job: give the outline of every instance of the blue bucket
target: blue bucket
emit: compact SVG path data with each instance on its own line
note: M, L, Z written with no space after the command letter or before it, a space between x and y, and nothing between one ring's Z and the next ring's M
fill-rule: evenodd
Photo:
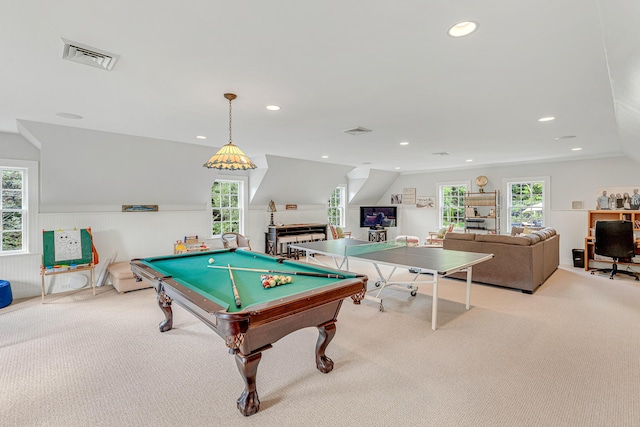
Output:
M0 308L6 307L12 303L13 299L11 289L10 282L2 280L0 280Z

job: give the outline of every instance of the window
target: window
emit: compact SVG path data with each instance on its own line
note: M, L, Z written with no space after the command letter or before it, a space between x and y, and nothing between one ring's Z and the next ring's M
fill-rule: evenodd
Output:
M227 180L219 179L214 182L211 195L212 217L212 235L220 235L226 232L232 232L243 233L244 226L243 222L244 216L244 208L246 204L244 192L245 182L240 180Z
M518 179L506 180L507 196L507 209L509 213L509 227L516 226L531 226L540 227L544 225L545 212L547 211L546 194L547 182L548 178L527 178L523 179Z
M38 181L38 165L37 161L6 160L0 159L0 256L27 253L37 247L37 221Z
M469 186L468 182L460 182L458 183L447 183L439 185L439 220L440 222L439 227L444 227L453 223L456 227L464 227L464 215L465 211L464 206L464 200L466 191Z
M345 223L346 199L346 186L338 186L332 193L328 202L328 222L333 225L341 227L345 227Z
M6 168L0 168L2 178L0 188L0 210L1 214L0 233L0 252L5 253L25 250L26 241L24 240L27 212L25 208L26 203L25 190L25 177L26 171L22 169Z

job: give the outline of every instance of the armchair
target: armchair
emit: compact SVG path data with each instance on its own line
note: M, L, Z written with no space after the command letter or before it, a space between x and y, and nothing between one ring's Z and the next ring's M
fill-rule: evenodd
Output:
M349 231L344 231L341 227L337 227L333 225L330 224L330 229L334 240L336 239L347 238L345 237L351 238L351 234L353 234Z
M444 239L445 235L449 232L453 231L455 224L451 223L448 227L444 227L437 231L433 232L429 232L429 236L426 240L428 244L439 244L441 245Z

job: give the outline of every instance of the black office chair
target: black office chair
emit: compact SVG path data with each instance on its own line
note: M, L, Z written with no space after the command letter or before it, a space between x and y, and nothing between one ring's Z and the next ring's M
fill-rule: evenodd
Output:
M619 220L607 220L603 221L596 221L595 228L595 244L594 253L613 258L613 265L609 268L598 269L591 272L592 275L596 272L608 272L611 280L617 274L624 274L635 278L636 281L640 280L636 273L629 271L619 270L617 263L623 259L630 259L634 256L635 250L635 242L632 222Z

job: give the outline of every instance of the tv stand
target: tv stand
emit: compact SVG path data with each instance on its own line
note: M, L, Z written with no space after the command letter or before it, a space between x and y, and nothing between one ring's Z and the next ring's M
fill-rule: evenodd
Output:
M387 230L384 228L373 228L373 227L368 230L368 241L375 242L382 242L387 240Z

